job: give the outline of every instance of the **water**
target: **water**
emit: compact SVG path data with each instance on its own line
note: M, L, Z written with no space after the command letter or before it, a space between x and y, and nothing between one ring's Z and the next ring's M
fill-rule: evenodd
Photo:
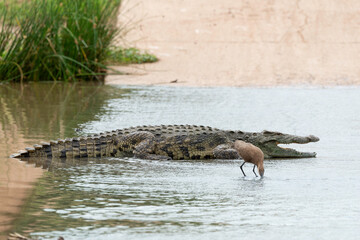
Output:
M41 176L41 169L26 165L20 162L7 158L11 153L25 147L45 140L75 136L77 132L79 124L92 120L97 113L101 115L102 107L108 99L115 99L120 97L127 90L121 90L97 84L74 84L46 83L44 84L28 84L23 86L17 85L0 85L0 207L0 239L3 239L13 220L18 217L19 209L28 191L37 177Z
M91 159L84 161L53 162L51 169L37 183L33 192L26 202L12 229L45 239L54 239L60 235L68 239L232 239L314 239L356 239L360 231L360 163L358 159L360 138L360 101L359 88L188 88L152 87L115 87L109 90L119 95L100 99L101 104L84 117L78 112L79 121L69 127L65 124L63 129L68 129L70 135L83 135L136 125L155 124L201 124L226 129L236 129L250 131L272 130L301 135L313 134L320 137L320 142L292 147L304 151L318 152L318 158L301 159L267 160L265 164L265 178L261 179L253 177L251 164L245 167L248 176L243 178L239 169L240 161L151 161L128 158ZM49 133L43 140L49 140L55 133ZM21 133L30 130L19 129Z

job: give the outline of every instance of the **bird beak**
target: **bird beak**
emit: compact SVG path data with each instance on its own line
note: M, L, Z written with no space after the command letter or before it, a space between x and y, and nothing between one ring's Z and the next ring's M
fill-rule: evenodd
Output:
M263 178L264 176L264 169L263 171L259 171L260 177Z

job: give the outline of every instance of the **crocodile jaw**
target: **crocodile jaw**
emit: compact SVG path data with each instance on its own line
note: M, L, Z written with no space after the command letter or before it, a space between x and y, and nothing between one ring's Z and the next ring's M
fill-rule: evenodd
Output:
M261 148L263 151L266 158L309 158L316 157L316 153L314 152L300 152L294 149L290 148L285 148L278 146L279 143L275 141L271 141L261 144Z

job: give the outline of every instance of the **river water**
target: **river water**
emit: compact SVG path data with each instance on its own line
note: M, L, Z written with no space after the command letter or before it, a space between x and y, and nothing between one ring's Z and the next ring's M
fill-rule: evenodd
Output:
M64 94L68 87L61 85L63 89L41 104L35 103L50 91L49 84L45 87L36 85L28 87L29 94L18 105L7 104L7 118L0 118L4 137L0 144L0 160L6 163L19 160L6 158L18 146L36 143L53 138L78 136L137 125L160 124L188 124L209 125L217 128L250 131L274 130L299 135L313 134L320 137L320 142L303 145L290 146L299 150L318 152L318 158L270 160L265 161L265 177L261 179L253 177L251 164L244 166L248 177L243 177L239 169L240 160L190 161L150 161L131 158L112 158L80 160L63 162L52 162L49 170L40 178L18 214L14 215L15 221L11 230L44 239L55 239L59 236L70 239L290 239L357 239L360 232L360 147L360 87L318 88L202 88L168 87L92 86L72 85L73 93ZM16 90L11 95L8 90L0 95L2 102L12 98L16 99ZM31 88L36 88L38 97L32 102Z

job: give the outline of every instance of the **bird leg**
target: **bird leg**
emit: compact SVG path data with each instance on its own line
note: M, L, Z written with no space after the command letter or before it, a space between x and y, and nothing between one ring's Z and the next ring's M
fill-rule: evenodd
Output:
M258 177L258 176L255 171L256 164L255 166L254 164L253 171L256 177Z
M242 168L245 163L245 160L244 162L240 167L241 170L244 176L246 176Z

